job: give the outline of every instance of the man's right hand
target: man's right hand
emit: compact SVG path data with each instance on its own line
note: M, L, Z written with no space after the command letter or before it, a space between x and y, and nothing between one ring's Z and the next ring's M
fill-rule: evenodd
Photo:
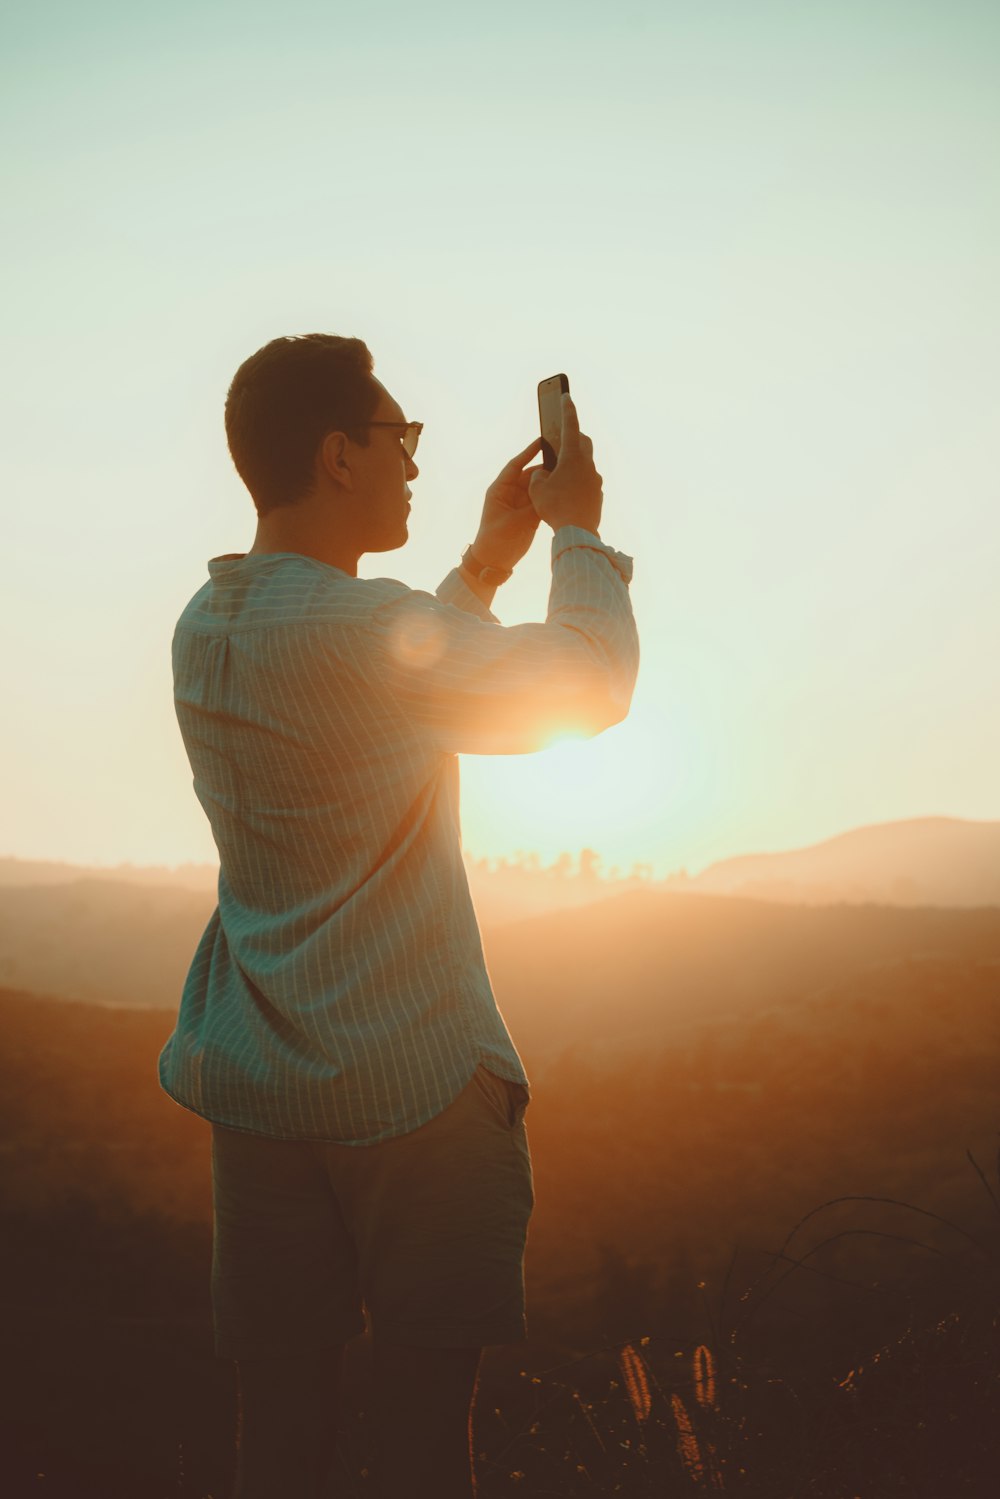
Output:
M529 498L539 517L555 530L567 525L577 526L599 535L603 499L602 478L594 466L592 440L580 431L575 406L569 394L565 393L561 396L562 420L559 456L554 469L537 468L532 471L529 487Z

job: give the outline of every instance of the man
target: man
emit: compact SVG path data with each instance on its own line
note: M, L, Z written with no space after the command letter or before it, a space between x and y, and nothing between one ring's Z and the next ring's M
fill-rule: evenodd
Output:
M538 439L511 460L488 490L475 542L433 595L357 574L359 557L404 545L420 427L374 377L371 354L359 339L318 334L272 340L238 369L225 404L228 447L259 513L252 551L212 559L209 580L183 611L172 643L176 710L195 781L221 856L217 906L192 962L174 1032L160 1056L160 1082L176 1101L212 1122L214 1228L212 1282L216 1354L236 1361L240 1403L236 1499L318 1499L333 1461L337 1395L346 1343L371 1323L382 1499L465 1499L474 1492L470 1419L482 1346L525 1340L523 1252L534 1197L525 1123L529 1081L491 992L459 845L457 755L535 749L559 727L598 732L627 714L639 659L628 591L632 563L599 540L603 485L568 395L556 468L529 467ZM553 529L552 587L546 622L504 629L489 610L496 587L526 553L541 520Z

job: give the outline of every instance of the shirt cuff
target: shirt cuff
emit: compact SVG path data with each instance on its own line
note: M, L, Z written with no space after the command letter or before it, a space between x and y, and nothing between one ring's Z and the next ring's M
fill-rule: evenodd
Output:
M631 582L633 574L633 558L606 545L592 532L578 526L566 525L554 532L552 540L552 565L565 552L571 549L580 547L592 550L606 556L626 584Z
M436 596L441 602L452 605L475 615L486 622L499 623L497 618L482 601L468 586L462 577L458 568L453 568L436 589Z

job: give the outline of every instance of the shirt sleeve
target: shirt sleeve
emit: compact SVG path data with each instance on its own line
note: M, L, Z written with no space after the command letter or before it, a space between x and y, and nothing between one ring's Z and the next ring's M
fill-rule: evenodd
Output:
M394 698L416 727L444 751L509 755L538 749L557 732L574 731L590 736L622 720L628 712L638 668L638 641L629 592L633 561L579 527L562 527L552 538L552 585L545 622L502 626L461 581L445 579L436 595L410 590L379 606L370 618L378 664ZM457 597L461 588L479 608Z
M468 586L458 568L453 568L437 588L435 595L441 602L446 603L470 613L487 622L501 623L483 602Z

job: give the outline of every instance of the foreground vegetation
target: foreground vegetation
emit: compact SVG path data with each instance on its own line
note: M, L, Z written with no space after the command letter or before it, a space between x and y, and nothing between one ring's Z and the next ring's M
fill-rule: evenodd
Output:
M738 1257L715 1294L705 1284L649 1308L656 1335L621 1322L618 1336L588 1350L534 1345L488 1350L476 1410L477 1470L481 1499L513 1494L565 1496L731 1494L753 1499L841 1499L898 1494L927 1499L993 1495L1000 1464L1000 1438L995 1417L1000 1386L1000 1225L995 1184L985 1183L993 1224L983 1239L911 1207L864 1201L826 1205L803 1223L747 1277ZM80 1198L45 1217L0 1222L8 1265L6 1284L32 1289L4 1304L12 1379L5 1393L3 1493L85 1499L228 1499L235 1409L231 1367L212 1358L204 1285L209 1243L206 1236L151 1217L135 1218ZM340 1434L337 1496L366 1495L371 1462L367 1336L352 1347ZM702 1324L704 1341L671 1335L666 1326L675 1317ZM860 1226L871 1209L898 1215L897 1232ZM848 1210L857 1214L857 1226L825 1231Z

